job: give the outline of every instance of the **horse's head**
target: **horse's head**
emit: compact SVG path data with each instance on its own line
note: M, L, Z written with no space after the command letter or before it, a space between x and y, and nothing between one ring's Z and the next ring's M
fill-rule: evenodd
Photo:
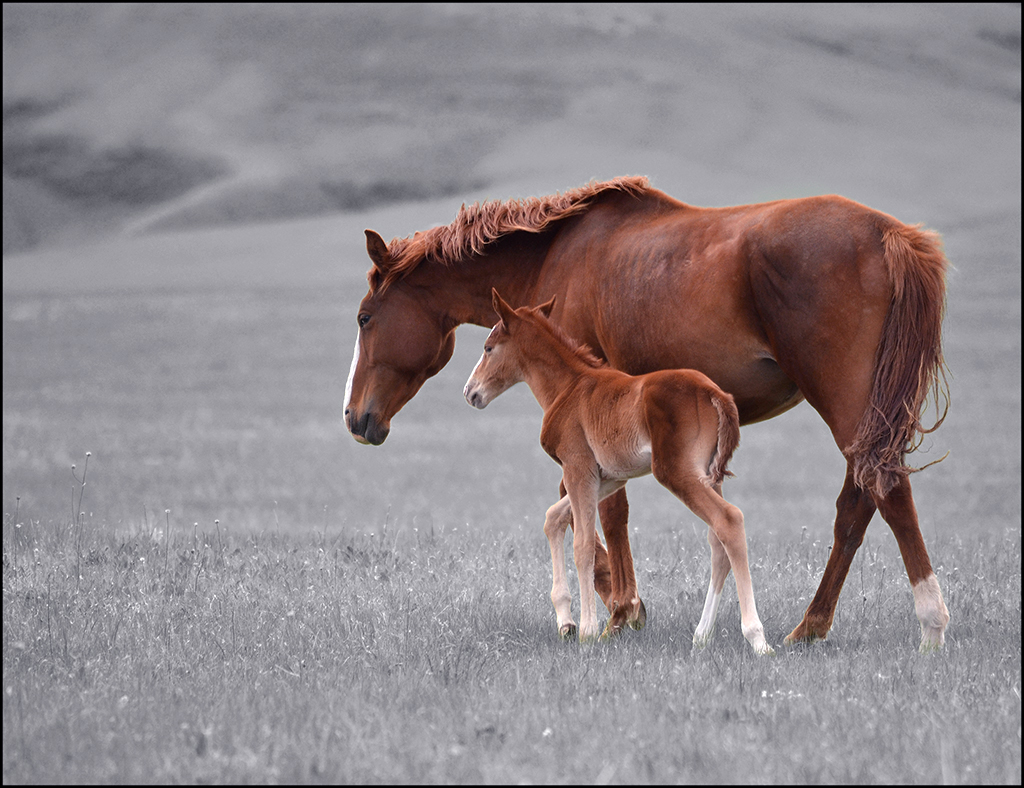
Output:
M455 339L455 325L445 316L432 311L402 279L387 286L381 286L394 263L383 240L377 233L367 229L367 251L374 265L369 274L370 289L360 304L357 315L358 333L346 388L345 403L346 426L358 442L376 445L382 444L389 432L391 419L417 392L426 380L439 372L452 356Z
M492 288L492 304L500 319L486 339L483 354L466 384L464 394L468 402L476 408L483 409L494 399L515 384L524 380L524 357L514 341L514 336L522 330L523 323L535 319L538 314L546 318L550 315L555 302L554 298L538 307L515 310L504 301L496 290Z

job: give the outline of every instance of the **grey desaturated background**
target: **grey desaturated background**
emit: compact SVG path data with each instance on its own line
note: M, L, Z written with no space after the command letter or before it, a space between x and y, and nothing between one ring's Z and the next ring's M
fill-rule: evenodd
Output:
M384 478L401 458L418 459L400 435L429 419L464 431L483 427L458 399L482 336L462 328L458 352L446 371L395 419L393 438L379 451L356 446L340 427L340 403L366 267L362 230L371 226L389 239L452 220L461 202L545 194L624 174L647 174L655 186L690 204L723 205L835 192L942 233L952 264L945 343L953 376L954 414L933 440L936 455L950 447L954 461L922 475L919 490L949 482L941 473L973 475L979 496L999 495L998 514L1020 527L1020 5L1007 4L925 5L463 5L5 5L3 9L3 277L5 322L31 320L40 298L153 297L163 293L234 293L246 288L319 288L336 295L336 409L330 459L356 479ZM806 435L827 447L828 431L804 405L792 414L746 431L737 462L747 480L780 456L795 453ZM821 489L825 520L843 474L841 456L828 446L828 462L799 463L802 485ZM10 375L19 373L17 349L5 341L4 476L19 455L8 445ZM1014 489L988 487L992 466L1018 480ZM435 454L458 453L441 430L429 437ZM79 448L40 446L59 465ZM455 509L450 497L409 507ZM537 417L521 393L519 403L535 428ZM969 501L952 518L974 516ZM389 492L401 514L401 490Z

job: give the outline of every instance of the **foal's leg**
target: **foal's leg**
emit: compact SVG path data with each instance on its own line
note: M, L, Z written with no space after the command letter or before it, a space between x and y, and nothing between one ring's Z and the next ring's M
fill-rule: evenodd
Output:
M924 653L944 646L944 632L950 619L938 582L933 570L920 530L909 478L904 475L895 487L877 503L880 512L892 530L899 546L913 591L915 610L921 624L922 636L919 649Z
M744 636L758 654L773 654L773 650L766 642L763 626L757 613L749 568L743 515L739 509L726 501L714 490L702 481L702 470L698 468L683 469L678 467L679 463L665 463L670 467L665 467L653 450L652 455L652 469L657 480L675 494L696 514L708 524L723 547L735 577L741 613L741 628ZM666 454L671 458L672 447L668 445Z
M621 592L616 591L609 553L599 537L595 537L594 546L594 582L595 590L608 610L611 611L615 606L614 600L621 597ZM563 481L560 485L559 498L565 497L567 491ZM567 525L575 531L571 514ZM628 533L625 547L628 553ZM623 531L627 527L623 518ZM629 560L632 567L632 558L630 554Z
M725 581L730 571L731 567L728 555L722 543L715 533L713 528L708 526L707 540L711 549L711 577L703 611L700 621L694 633L693 642L695 646L702 648L708 644L713 634L718 609Z
M563 475L571 507L574 528L573 537L573 556L577 571L580 593L580 614L579 641L583 643L596 639L599 634L594 583L594 544L596 540L596 519L599 494L598 470L589 466L585 468L564 468Z
M819 587L801 622L785 639L787 646L799 642L812 642L825 639L831 627L838 599L853 558L862 543L865 531L876 509L875 504L870 495L854 483L852 468L848 467L844 485L836 503L837 512L834 528L834 543Z
M766 642L763 626L757 613L749 568L743 515L739 509L725 501L722 497L699 481L695 481L685 501L690 508L709 523L720 541L727 555L735 577L741 613L741 628L744 636L758 654L773 654L773 650Z
M544 526L545 534L549 540L552 562L552 581L551 600L555 609L559 635L563 640L575 637L577 629L571 615L571 594L568 586L564 550L564 536L571 516L569 496L563 496L557 503L548 509Z

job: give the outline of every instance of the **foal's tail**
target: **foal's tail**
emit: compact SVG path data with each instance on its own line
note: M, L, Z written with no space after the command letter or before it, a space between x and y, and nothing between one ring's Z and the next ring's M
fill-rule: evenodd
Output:
M740 435L740 426L738 410L731 395L722 392L708 394L718 414L718 440L715 452L710 462L708 470L708 483L713 486L720 485L726 476L734 476L726 467L739 443Z
M938 234L913 226L907 226L887 218L881 226L884 258L894 290L877 351L875 374L869 407L861 420L855 440L844 452L852 466L855 484L882 498L906 475L920 469L907 467L904 457L918 448L924 435L938 428L949 410L949 391L941 344L941 326L945 309L945 275L948 265ZM936 421L927 428L921 423L930 393L936 407Z

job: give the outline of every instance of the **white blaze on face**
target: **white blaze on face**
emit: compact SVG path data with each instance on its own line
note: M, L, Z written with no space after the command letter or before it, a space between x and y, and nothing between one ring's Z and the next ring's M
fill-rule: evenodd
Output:
M350 405L354 374L358 364L360 344L358 331L354 349L353 356L347 381L345 390L344 409L347 411Z
M464 396L469 403L475 407L481 408L485 407L486 403L480 404L474 402L471 397L473 391L477 388L476 377L477 372L483 363L486 354L483 354L471 374L464 388Z

